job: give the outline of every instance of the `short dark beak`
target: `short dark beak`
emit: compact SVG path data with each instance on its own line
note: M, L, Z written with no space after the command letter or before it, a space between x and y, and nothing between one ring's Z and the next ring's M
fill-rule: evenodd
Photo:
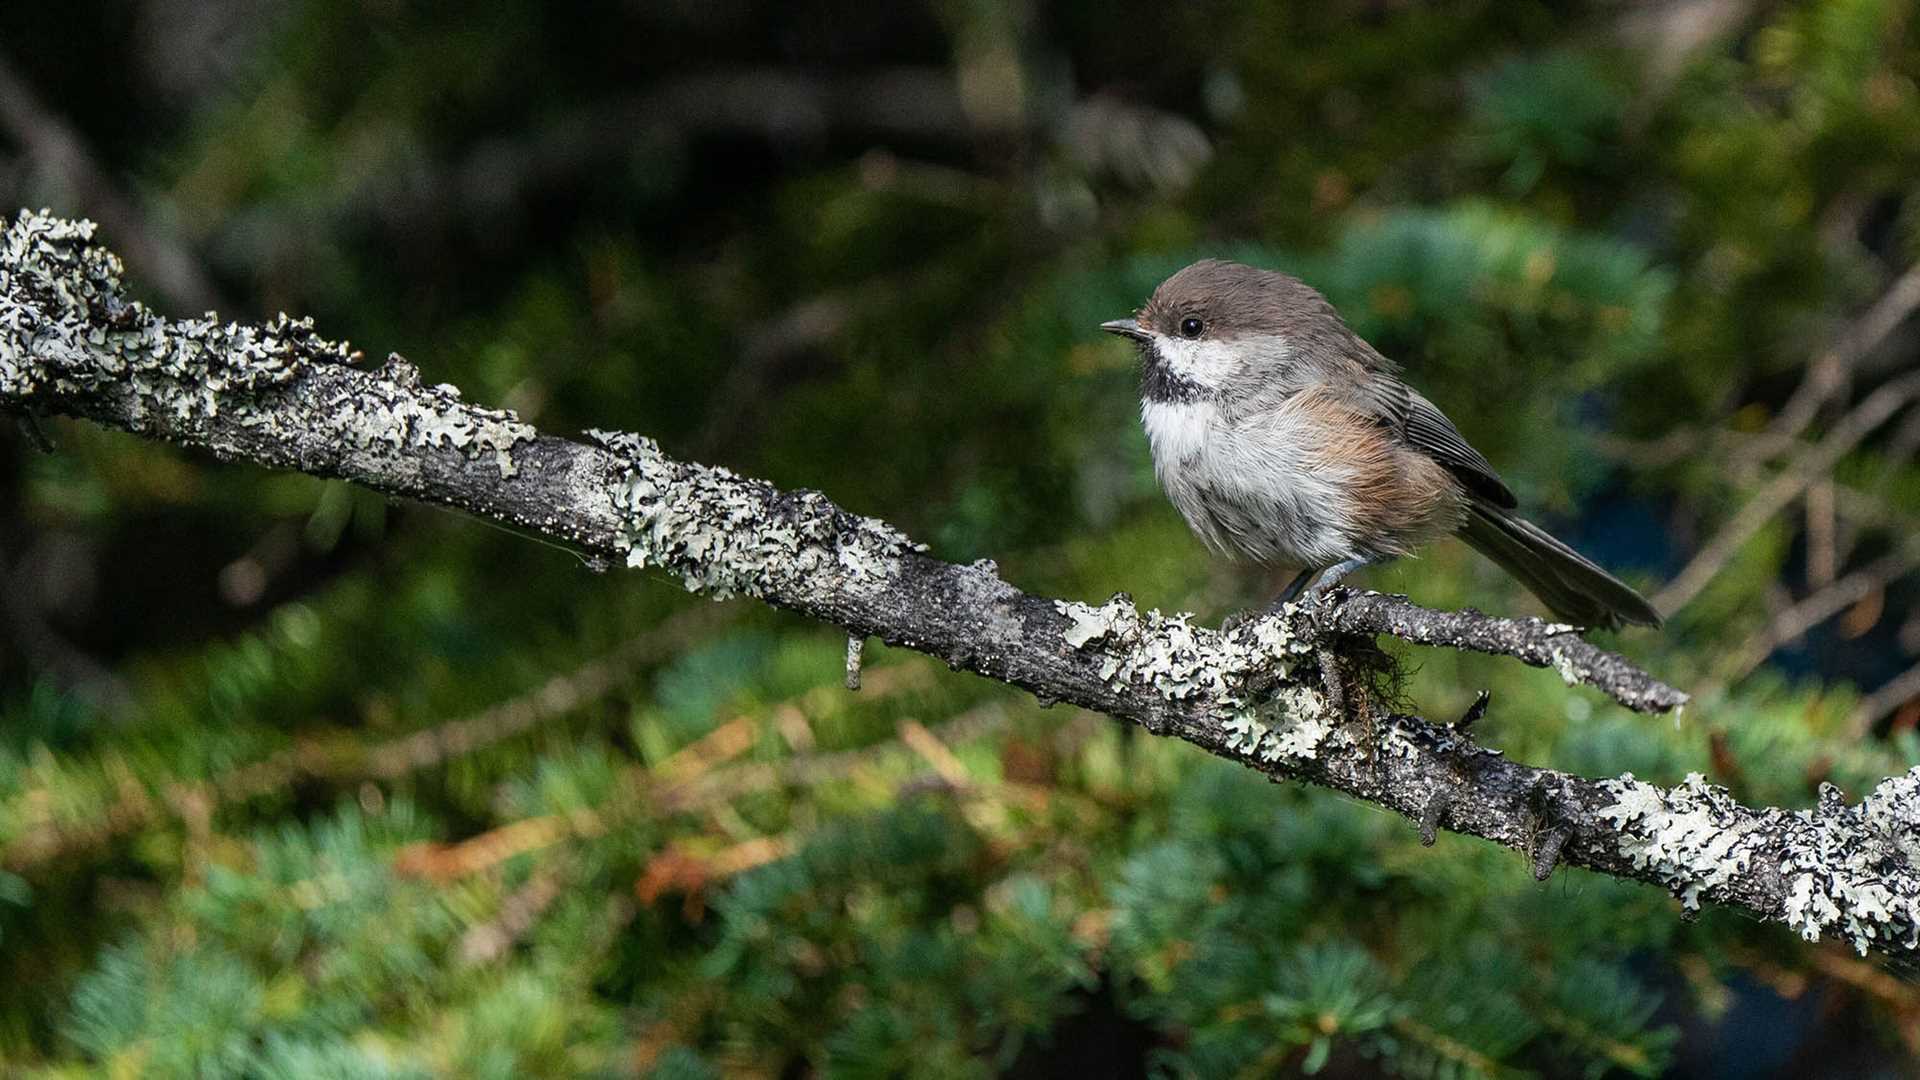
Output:
M1123 319L1110 321L1100 324L1100 329L1110 333L1129 338L1138 342L1144 342L1148 340L1148 334L1134 318Z

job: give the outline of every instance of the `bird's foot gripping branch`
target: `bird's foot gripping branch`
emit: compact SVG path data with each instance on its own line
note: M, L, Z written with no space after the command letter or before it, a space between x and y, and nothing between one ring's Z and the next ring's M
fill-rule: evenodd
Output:
M990 561L963 566L934 559L889 524L848 512L817 492L786 492L727 471L675 460L640 436L597 432L591 444L541 434L509 413L467 404L451 386L429 386L402 360L369 370L305 322L281 318L262 324L166 319L123 297L118 259L92 243L92 225L24 212L0 234L0 412L68 415L229 458L336 478L465 512L562 543L600 560L661 567L696 592L745 595L942 659L959 668L1133 722L1273 776L1323 785L1404 813L1426 832L1444 828L1521 850L1543 876L1561 862L1664 886L1688 904L1725 904L1912 963L1920 954L1920 771L1885 781L1859 806L1832 795L1810 810L1750 809L1696 777L1667 790L1629 778L1590 779L1522 764L1472 744L1458 727L1372 709L1366 725L1336 723L1319 672L1326 648L1344 638L1389 635L1424 645L1482 650L1548 668L1643 712L1675 708L1686 697L1558 624L1423 610L1402 598L1334 592L1311 614L1294 609L1222 633L1115 598L1099 606L1030 595L1005 582Z

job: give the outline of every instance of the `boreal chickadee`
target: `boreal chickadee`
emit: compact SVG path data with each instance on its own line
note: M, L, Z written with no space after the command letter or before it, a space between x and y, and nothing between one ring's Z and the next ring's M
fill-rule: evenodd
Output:
M1159 482L1199 538L1217 553L1301 571L1276 603L1293 599L1318 576L1317 593L1358 567L1395 558L1432 539L1455 533L1523 583L1560 618L1582 626L1616 628L1625 623L1659 626L1660 615L1633 589L1515 513L1516 498L1489 463L1438 408L1400 379L1399 368L1352 331L1320 293L1291 275L1231 262L1203 259L1163 281L1136 318L1103 323L1101 329L1135 340L1142 355L1141 410Z

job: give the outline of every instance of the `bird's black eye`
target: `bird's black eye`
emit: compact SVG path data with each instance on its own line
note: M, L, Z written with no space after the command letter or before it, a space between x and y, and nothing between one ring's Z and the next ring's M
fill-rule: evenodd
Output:
M1182 320L1179 326L1179 331L1182 336L1189 339L1197 339L1204 332L1204 325L1201 319L1190 316Z

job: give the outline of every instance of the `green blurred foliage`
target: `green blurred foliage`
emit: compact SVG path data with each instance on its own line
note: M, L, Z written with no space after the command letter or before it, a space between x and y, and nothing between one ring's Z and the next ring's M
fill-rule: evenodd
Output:
M1729 28L1689 49L1672 34L1636 35L1616 5L1341 3L799 5L205 4L214 38L186 34L187 4L123 3L27 14L0 45L162 231L202 259L237 318L291 310L557 433L608 426L895 521L949 560L993 559L1023 589L1219 615L1264 598L1269 582L1209 560L1156 490L1139 427L1131 353L1094 332L1195 256L1235 256L1305 276L1461 425L1542 521L1642 586L1668 579L1769 473L1736 463L1818 354L1920 251L1920 48L1901 0L1733 6ZM52 456L0 442L0 568L14 597L0 681L0 1062L20 1076L1022 1075L1636 1075L1897 1066L1920 1038L1916 999L1775 928L1710 911L1689 922L1658 892L1569 870L1540 885L1511 853L1452 836L1424 849L1410 823L873 646L863 692L840 689L841 638L742 601L714 608L657 579L592 575L568 552L340 485L208 461L64 421ZM1754 802L1806 807L1820 778L1855 792L1920 760L1911 720L1862 739L1848 725L1859 691L1910 665L1911 582L1750 673L1735 662L1777 607L1809 592L1807 524L1790 512L1755 535L1664 631L1614 643L1699 696L1677 722L1630 715L1548 673L1450 652L1408 652L1410 705L1440 718L1493 691L1477 737L1527 762L1670 782L1698 770ZM1920 479L1897 434L1870 438L1834 475L1883 511L1846 523L1857 562L1907 542ZM1443 544L1368 579L1432 605L1533 612L1531 598L1457 544ZM88 209L58 171L0 163L12 200ZM1862 392L1896 363L1900 338L1862 363ZM163 311L181 308L139 264L129 277Z

